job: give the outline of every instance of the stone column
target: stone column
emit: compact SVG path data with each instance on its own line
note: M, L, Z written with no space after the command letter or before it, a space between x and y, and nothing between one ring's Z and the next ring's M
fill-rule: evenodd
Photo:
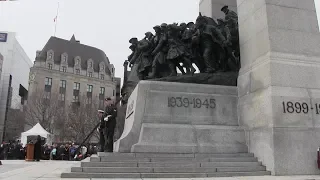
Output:
M237 12L237 4L236 0L201 0L199 5L199 9L202 14L206 16L211 17L215 19L222 18L224 18L224 13L220 11L222 10L221 9L224 5L228 5L230 9L236 12Z
M238 90L239 98L238 111L240 125L245 127L248 146L250 152L254 153L273 175L319 174L317 167L317 149L320 145L320 38L314 0L237 0L239 23L241 58L242 67L238 80Z

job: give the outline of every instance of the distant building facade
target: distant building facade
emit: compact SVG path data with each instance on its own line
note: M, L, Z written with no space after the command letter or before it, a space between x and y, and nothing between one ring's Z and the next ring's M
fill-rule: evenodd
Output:
M23 126L19 126L16 124L22 124L25 122L14 122L17 126L6 129L6 124L8 124L8 112L13 111L17 113L23 110L23 106L27 103L26 102L28 95L28 79L29 75L30 67L32 67L32 62L25 52L24 50L15 37L15 33L11 32L0 32L0 54L1 52L0 61L0 101L0 141L3 141L5 136L9 133L18 135L23 130Z
M35 62L30 71L29 86L29 97L33 95L33 93L44 93L47 98L57 98L66 104L75 103L80 102L80 98L84 96L89 99L99 100L99 106L103 109L104 100L107 96L116 99L117 94L117 80L115 77L115 69L104 52L99 49L82 44L73 37L69 40L66 40L55 37L51 37L42 50L37 52ZM52 97L53 94L59 97Z

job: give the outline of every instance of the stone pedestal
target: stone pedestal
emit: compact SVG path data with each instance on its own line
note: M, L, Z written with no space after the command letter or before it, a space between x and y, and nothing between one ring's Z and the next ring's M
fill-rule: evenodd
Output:
M240 125L246 129L246 137L250 152L254 153L273 175L291 175L320 174L316 164L317 156L317 149L320 145L320 79L320 38L314 0L284 0L280 1L270 0L237 0L239 19L241 58L242 68L238 79L239 97L238 109L240 120Z
M247 152L247 147L245 141L245 135L243 130L238 127L237 104L237 87L232 87L194 84L180 83L145 81L140 81L130 97L127 106L126 120L123 134L115 144L115 150L118 152L144 152L167 153L238 153Z

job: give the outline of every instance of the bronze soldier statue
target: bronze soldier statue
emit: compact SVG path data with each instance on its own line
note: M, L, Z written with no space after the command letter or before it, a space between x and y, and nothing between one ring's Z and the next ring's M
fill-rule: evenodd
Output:
M189 53L181 40L181 36L180 34L181 28L175 24L170 24L172 25L168 25L168 44L169 50L167 56L168 63L170 68L171 72L170 76L176 76L177 74L176 67L177 67L183 72L179 64L181 62L188 68L190 68L190 74L194 74L196 70L192 65L190 53Z
M151 64L152 63L151 60L150 52L151 46L150 42L145 38L137 42L137 47L133 56L130 61L130 64L138 64L137 73L140 80L145 80L150 70Z
M155 43L155 47L152 52L151 55L154 57L152 63L152 72L148 78L152 79L155 78L158 72L159 66L163 64L166 64L166 55L168 51L168 45L167 29L167 25L166 23L162 23L161 26L157 26L153 27L156 33Z
M108 152L113 152L113 140L115 127L116 125L117 109L112 100L110 99L112 98L107 98L106 97L105 102L106 107L103 115L101 116L100 123L99 131L103 133L102 139L100 139L101 149L101 151Z
M207 19L203 16L200 13L199 16L196 21L196 27L198 30L196 34L195 35L200 46L200 47L202 54L203 59L206 67L205 73L212 73L216 72L218 68L218 64L220 56L221 51L225 51L223 49L226 43L226 40L219 29L215 26L207 24Z
M232 48L233 48L235 52L235 56L239 58L240 58L240 54L239 39L238 21L238 17L237 13L231 10L229 10L228 6L223 6L221 10L225 15L225 22L229 29L231 34L232 40L231 38L232 44Z
M222 71L226 71L231 69L229 67L228 65L232 65L232 68L233 70L238 69L237 66L238 63L236 58L233 53L232 43L232 39L230 31L228 27L223 19L218 19L218 27L226 39L226 43L224 48L225 52L225 54L223 54L221 59L220 60L220 67ZM231 61L228 62L229 58Z

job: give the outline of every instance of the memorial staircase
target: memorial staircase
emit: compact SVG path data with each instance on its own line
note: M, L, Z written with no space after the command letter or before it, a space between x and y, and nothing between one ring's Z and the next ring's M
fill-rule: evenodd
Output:
M266 171L266 167L261 164L253 154L249 153L221 154L184 154L162 153L100 153L82 161L80 167L72 167L70 172L62 173L61 178L191 178L214 177L246 176L257 176L270 175L270 172Z

